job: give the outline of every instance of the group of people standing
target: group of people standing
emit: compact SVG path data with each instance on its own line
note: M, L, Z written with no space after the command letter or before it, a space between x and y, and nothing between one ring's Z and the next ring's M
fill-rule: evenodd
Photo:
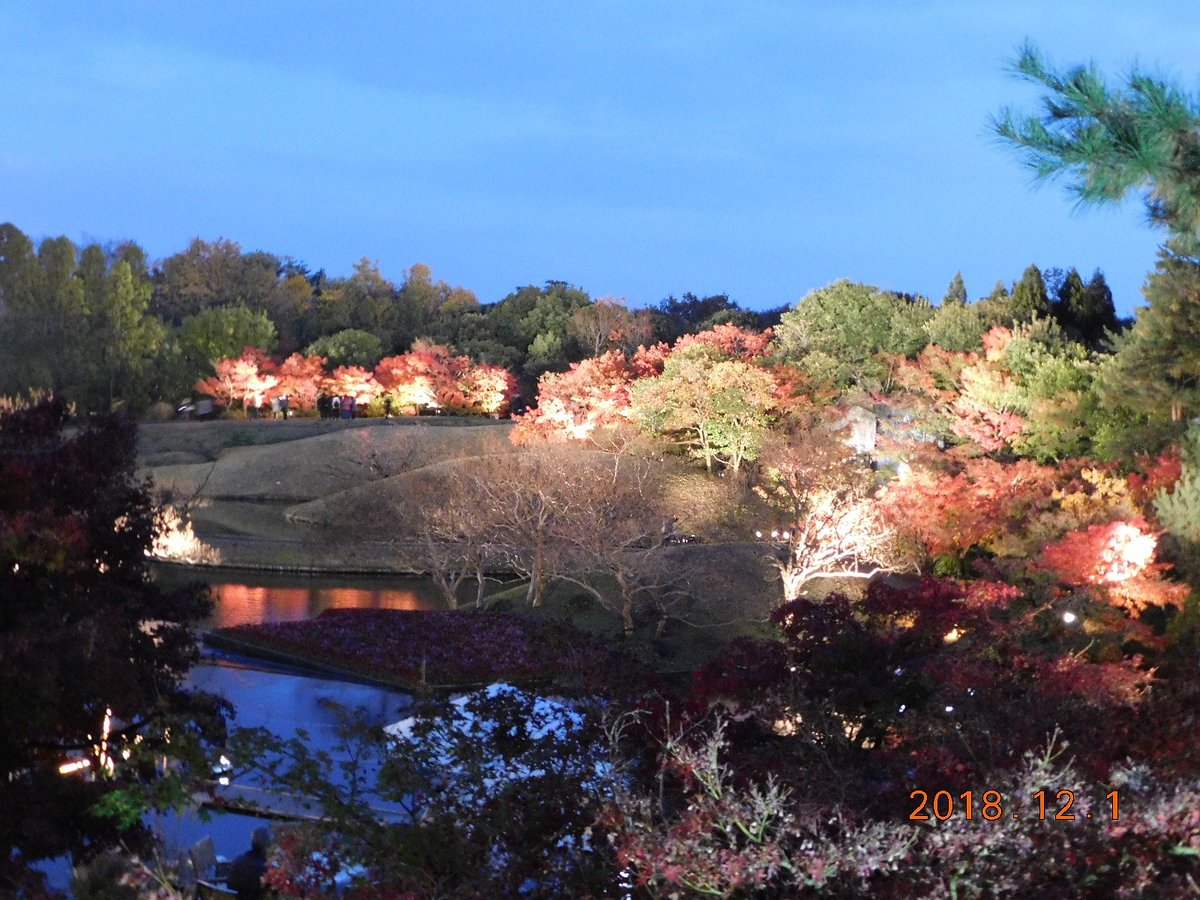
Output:
M269 417L287 419L289 415L289 398L287 394L271 399L269 409ZM263 418L266 407L261 396L255 396L253 404L247 404L247 416L252 419Z
M317 396L316 405L320 419L334 418L349 419L355 418L357 410L357 403L356 398L350 395L331 397L323 393Z

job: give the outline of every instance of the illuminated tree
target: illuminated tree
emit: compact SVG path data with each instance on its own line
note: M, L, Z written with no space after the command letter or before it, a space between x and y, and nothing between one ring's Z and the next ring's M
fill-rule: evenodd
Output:
M247 346L240 357L219 360L214 364L215 375L197 382L195 390L213 397L230 406L237 402L247 406L261 403L266 393L275 387L278 382L274 364L261 349Z
M761 481L758 491L780 512L787 547L770 557L781 576L785 602L800 598L809 584L817 578L836 577L868 579L881 572L893 570L904 563L899 545L872 497L872 473L862 462L851 457L846 444L824 429L819 428L793 435L772 445L760 459Z
M765 331L755 331L729 323L723 323L703 331L683 335L672 348L673 353L683 352L693 347L712 347L723 356L745 362L756 362L768 353L774 334L769 328Z
M278 396L288 396L289 408L299 410L314 410L325 373L325 360L319 356L305 356L297 352L292 354L280 364L275 374L278 379L272 393Z
M1182 602L1189 592L1188 586L1163 581L1170 565L1155 562L1158 537L1141 518L1125 521L1117 521L1072 532L1045 548L1036 561L1035 568L1053 573L1063 582L1075 586L1092 585L1102 588L1112 602L1134 613L1140 613L1147 607Z
M461 377L462 390L466 401L465 411L495 417L504 416L517 392L515 377L506 369L497 365L481 363L471 363Z
M878 494L879 509L886 521L899 533L916 539L934 559L959 560L971 547L986 547L1030 518L1035 512L1049 503L1057 477L1055 469L1024 460L1008 465L987 458L966 460L960 472L952 474L919 468L886 485Z
M324 379L322 386L325 393L339 397L350 396L359 404L368 404L382 393L381 387L375 380L371 372L358 366L340 366Z
M436 375L433 370L433 358L416 352L383 358L375 368L375 379L385 393L391 395L399 410L407 414L416 414L420 409L434 406L437 402L435 383Z
M702 346L671 353L661 376L638 380L632 388L631 401L637 418L649 432L677 443L691 455L703 460L708 470L713 471L714 462L722 462L736 474L744 463L755 458L768 431L774 406L774 381L768 371L741 361L721 358L718 354Z
M375 369L375 379L384 393L391 395L398 408L410 414L429 407L440 408L450 413L499 415L505 411L515 393L515 379L502 367L473 362L469 357L453 355L447 346L417 340L409 353L382 359Z
M633 414L629 398L631 375L622 351L612 350L573 365L564 373L545 373L539 380L537 407L520 416L512 438L519 443L549 437L581 440L591 438L596 430L628 422Z

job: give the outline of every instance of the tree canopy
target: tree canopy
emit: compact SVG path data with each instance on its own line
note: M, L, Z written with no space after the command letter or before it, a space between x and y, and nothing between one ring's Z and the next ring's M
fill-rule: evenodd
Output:
M28 863L66 853L93 853L116 842L115 822L95 816L90 809L110 792L154 773L123 764L119 751L140 737L140 750L163 752L164 728L173 727L176 748L182 746L200 708L196 697L181 689L181 679L196 656L194 637L186 624L208 611L207 593L195 588L169 593L149 579L146 552L154 540L156 511L145 488L133 482L134 430L130 421L99 415L68 427L65 405L56 401L0 415L0 603L0 719L8 724L0 732L0 849L0 892L10 896ZM97 776L94 780L59 775L59 766L74 758L84 761ZM100 738L109 720L107 746Z
M1012 67L1016 74L1047 89L1040 115L1021 114L1006 108L994 122L1000 139L1016 147L1038 179L1065 177L1071 193L1083 204L1119 202L1132 191L1143 190L1150 221L1165 228L1190 251L1195 251L1200 230L1200 101L1166 81L1134 68L1122 88L1112 88L1094 65L1075 66L1063 71L1052 68L1035 46L1026 43Z

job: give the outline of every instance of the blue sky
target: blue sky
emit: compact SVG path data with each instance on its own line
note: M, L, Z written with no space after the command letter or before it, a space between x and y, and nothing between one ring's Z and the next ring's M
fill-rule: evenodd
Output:
M1184 3L1040 2L652 2L324 3L304 2L0 3L0 78L5 98L0 138L0 215L35 237L65 234L78 241L134 238L156 259L180 250L197 234L293 257L339 276L365 255L397 282L414 261L494 302L518 285L560 279L641 307L673 294L725 292L750 309L793 303L808 291L843 276L939 299L960 268L972 298L987 294L997 279L1014 280L1028 264L1105 270L1122 313L1135 307L1162 235L1147 227L1140 201L1115 209L1076 210L1060 186L1035 188L1014 154L994 141L987 122L1006 104L1033 110L1038 92L1007 74L1004 65L1029 36L1059 65L1092 60L1116 76L1137 62L1196 91L1200 14Z

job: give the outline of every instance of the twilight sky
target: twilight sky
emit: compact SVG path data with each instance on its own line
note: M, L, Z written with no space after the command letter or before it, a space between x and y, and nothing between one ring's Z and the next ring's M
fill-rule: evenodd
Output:
M750 309L794 303L809 290L843 277L939 298L959 268L972 298L987 294L996 280L1014 281L1028 264L1104 270L1123 314L1141 303L1140 287L1162 236L1146 225L1140 200L1116 209L1076 210L1060 186L1032 187L1028 171L990 135L989 118L1007 104L1032 111L1039 93L1006 73L1006 64L1028 36L1059 66L1092 60L1116 77L1136 62L1196 91L1200 14L1184 2L837 0L787 3L750 0L320 3L303 0L109 3L0 0L0 77L5 99L0 130L0 216L36 238L65 234L77 241L134 238L156 259L181 250L193 236L224 237L343 275L364 255L395 281L417 260L432 265L434 277L471 288L487 303L522 285L556 279L642 307L672 294L725 292Z

